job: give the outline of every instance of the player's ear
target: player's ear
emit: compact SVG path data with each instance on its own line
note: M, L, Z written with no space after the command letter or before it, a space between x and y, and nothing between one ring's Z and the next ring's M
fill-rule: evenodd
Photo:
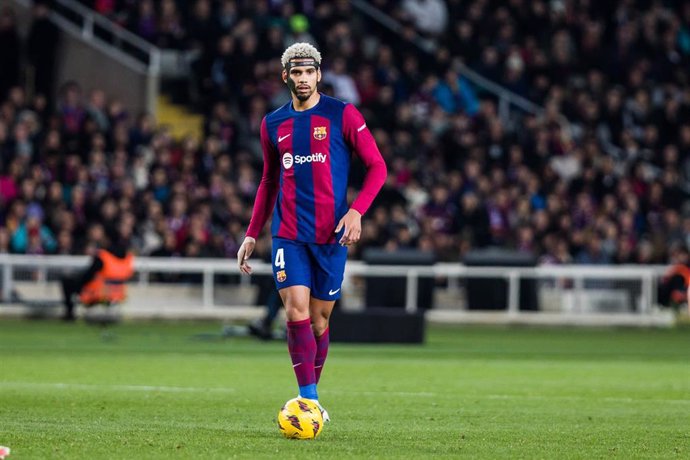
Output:
M322 77L321 70L319 69L317 69L317 83L320 83Z
M284 83L287 83L287 79L288 77L287 72L286 70L282 70L282 79Z

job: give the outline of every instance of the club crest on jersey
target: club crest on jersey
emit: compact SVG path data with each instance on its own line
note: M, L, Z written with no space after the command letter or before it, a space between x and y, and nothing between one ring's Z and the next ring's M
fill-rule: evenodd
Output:
M294 159L291 153L289 152L284 153L284 154L282 158L282 162L283 166L286 170L291 168L293 165Z
M285 270L279 270L276 275L278 283L279 282L284 282L286 279L287 278Z
M313 135L315 139L320 140L324 140L327 136L327 130L326 126L322 126L318 127L314 127L314 131Z

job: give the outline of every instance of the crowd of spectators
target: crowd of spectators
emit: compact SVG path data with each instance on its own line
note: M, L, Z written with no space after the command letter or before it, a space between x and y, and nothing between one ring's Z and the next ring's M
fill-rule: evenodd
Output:
M0 112L0 252L82 254L97 246L104 235L131 240L140 255L234 257L247 225L261 172L259 129L263 115L290 99L280 79L280 55L286 46L302 39L317 44L324 57L322 90L356 104L365 116L390 170L387 182L364 222L362 240L350 253L356 259L367 246L434 250L440 260L456 261L473 248L498 246L536 254L545 263L666 263L690 243L690 21L688 2L561 0L447 0L371 1L372 5L390 13L403 25L398 36L355 10L349 1L159 1L97 0L86 3L160 46L199 51L193 74L200 105L207 112L204 138L176 140L149 115L134 114L99 89L86 94L76 82L63 85L55 108L46 103L45 95L18 86L21 76L6 84ZM543 112L500 117L497 101L459 75L457 61L544 107ZM11 14L0 13L0 34L12 35ZM421 37L436 48L429 54L412 43ZM364 171L353 168L352 194L358 189Z

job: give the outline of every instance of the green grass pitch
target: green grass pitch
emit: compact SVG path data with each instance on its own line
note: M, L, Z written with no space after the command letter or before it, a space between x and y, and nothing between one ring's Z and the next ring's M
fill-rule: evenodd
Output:
M661 330L538 328L431 327L424 346L333 344L320 386L321 400L333 418L316 441L283 440L274 421L282 403L296 395L296 386L284 342L261 343L249 338L194 340L194 334L221 331L219 323L154 323L117 325L105 331L85 324L69 325L55 322L2 320L0 324L0 444L14 449L8 460L34 459L275 458L283 459L324 458L404 458L556 458L690 458L690 329Z

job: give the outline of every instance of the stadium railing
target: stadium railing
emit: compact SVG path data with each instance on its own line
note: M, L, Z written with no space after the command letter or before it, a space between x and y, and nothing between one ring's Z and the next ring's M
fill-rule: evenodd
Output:
M86 82L96 81L109 93L122 97L128 107L155 113L162 62L162 53L160 49L121 26L74 0L54 0L49 18L70 40L63 40L63 46L69 51L62 53L63 59L59 62L58 77L60 81L75 79L86 86ZM34 3L30 0L10 0L13 4L27 12ZM116 83L122 83L123 77L128 85L136 86L125 91L118 87ZM110 78L111 74L117 75L116 79ZM99 62L98 66L93 66L92 62ZM127 97L127 93L132 93L133 97Z
M376 305L363 305L362 287L364 278L377 277L384 278L400 277L405 279L406 301L403 307L408 313L424 308L428 319L443 322L490 322L601 325L669 325L673 323L673 314L657 305L657 283L668 267L662 266L589 266L577 265L522 267L470 267L457 263L439 263L429 266L368 265L359 261L351 261L347 264L341 307L345 310L359 310ZM161 258L138 257L135 263L136 276L130 284L130 297L127 302L128 311L135 317L137 313L164 316L164 309L170 317L232 317L234 313L254 310L256 289L262 289L251 280L256 276L271 276L271 265L254 260L254 276L242 276L234 260L228 259ZM88 258L81 256L37 256L0 254L3 305L0 312L9 304L39 305L48 301L58 306L61 298L59 280L62 274L87 267ZM416 305L419 281L424 276L435 280L433 305ZM483 280L479 294L482 305L468 305L468 294L473 280ZM525 286L535 291L533 296L523 296ZM496 293L503 294L504 302L496 301Z

